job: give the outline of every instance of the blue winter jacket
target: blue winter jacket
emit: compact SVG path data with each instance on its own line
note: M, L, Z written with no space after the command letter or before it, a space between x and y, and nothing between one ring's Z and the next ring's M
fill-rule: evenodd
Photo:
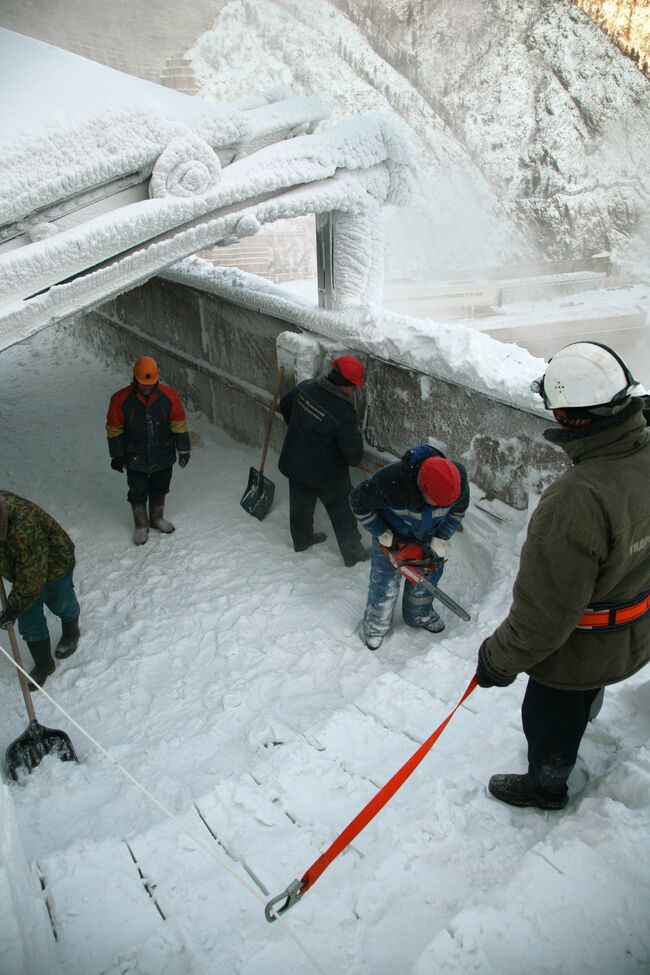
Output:
M350 502L353 513L362 526L368 530L373 537L377 537L389 529L403 540L416 540L426 545L435 537L449 539L459 527L469 503L469 488L466 470L462 464L453 462L459 472L461 481L461 493L457 502L447 507L435 507L426 502L417 484L418 472L423 461L431 457L446 457L442 452L428 445L419 445L407 451L399 462L390 465L362 483L351 493Z

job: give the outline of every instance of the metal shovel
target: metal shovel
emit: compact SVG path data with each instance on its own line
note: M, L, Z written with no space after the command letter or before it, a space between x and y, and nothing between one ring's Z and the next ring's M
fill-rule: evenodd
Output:
M263 474L264 467L270 439L273 421L282 384L284 372L284 368L280 367L278 371L276 385L268 420L266 433L261 457L260 470L250 467L248 483L240 502L243 509L260 521L264 519L271 509L274 498L275 486L273 482Z
M21 670L17 670L21 689L30 721L24 733L10 744L6 751L5 762L8 775L15 781L20 781L20 772L30 772L39 765L42 759L49 754L54 754L62 761L78 761L71 740L65 732L44 727L37 720L27 680ZM22 668L22 663L13 623L8 625L7 630L14 658L17 664ZM0 578L0 595L3 608L7 605L6 594L3 582Z

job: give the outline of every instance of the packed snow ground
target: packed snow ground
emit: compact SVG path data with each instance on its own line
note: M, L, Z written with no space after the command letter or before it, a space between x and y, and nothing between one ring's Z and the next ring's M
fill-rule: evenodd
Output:
M604 708L585 736L567 809L559 813L516 810L490 799L484 787L491 772L524 770L526 749L518 715L525 679L506 689L477 690L459 711L429 756L387 807L285 918L300 946L281 923L266 924L262 903L302 873L457 703L474 671L477 647L506 612L527 515L499 507L503 522L472 504L462 534L454 540L443 587L473 614L469 625L442 611L448 629L439 637L406 629L399 621L379 652L365 650L356 630L365 601L368 565L344 568L322 511L316 524L330 533L326 544L296 556L289 545L287 487L272 458L266 469L278 488L274 508L261 524L238 505L258 453L233 442L197 413L190 413L190 429L201 438L187 470L175 470L167 512L178 528L174 536L153 535L143 548L133 547L125 478L110 470L103 426L109 395L128 381L128 370L102 363L55 327L0 355L3 486L44 505L69 531L77 546L76 578L84 633L77 655L60 664L45 689L233 872L229 873L168 819L42 697L35 696L40 722L68 730L81 760L78 767L47 758L24 785L9 787L27 855L42 875L58 937L56 948L64 975L213 975L217 972L281 975L319 970L334 975L431 975L435 972L546 975L625 975L650 971L648 856L650 852L650 673L646 671L607 691ZM26 718L12 666L0 656L0 730L3 747L25 730Z

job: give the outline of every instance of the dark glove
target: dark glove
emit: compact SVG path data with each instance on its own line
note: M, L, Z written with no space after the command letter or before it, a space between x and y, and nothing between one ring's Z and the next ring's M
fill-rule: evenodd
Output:
M509 676L502 673L494 668L487 659L485 647L487 641L483 641L479 650L476 674L477 682L480 687L486 688L494 686L504 687L509 685L516 679L516 675Z
M126 463L126 459L125 455L120 457L116 457L111 460L111 468L116 471L123 473Z
M7 605L7 607L0 616L0 628L4 629L6 630L10 624L14 623L17 617L17 612Z
M178 463L180 468L185 468L189 462L190 458L190 452L178 453Z

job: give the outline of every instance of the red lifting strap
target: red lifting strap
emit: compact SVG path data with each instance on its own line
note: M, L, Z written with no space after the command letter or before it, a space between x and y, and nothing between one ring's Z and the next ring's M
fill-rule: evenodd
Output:
M339 835L331 845L306 871L300 881L293 881L286 891L268 902L265 913L267 920L272 921L290 907L312 886L325 870L383 808L422 761L433 746L458 709L475 689L478 683L475 675L458 703L433 733L366 805ZM275 909L275 904L286 899L285 905Z

